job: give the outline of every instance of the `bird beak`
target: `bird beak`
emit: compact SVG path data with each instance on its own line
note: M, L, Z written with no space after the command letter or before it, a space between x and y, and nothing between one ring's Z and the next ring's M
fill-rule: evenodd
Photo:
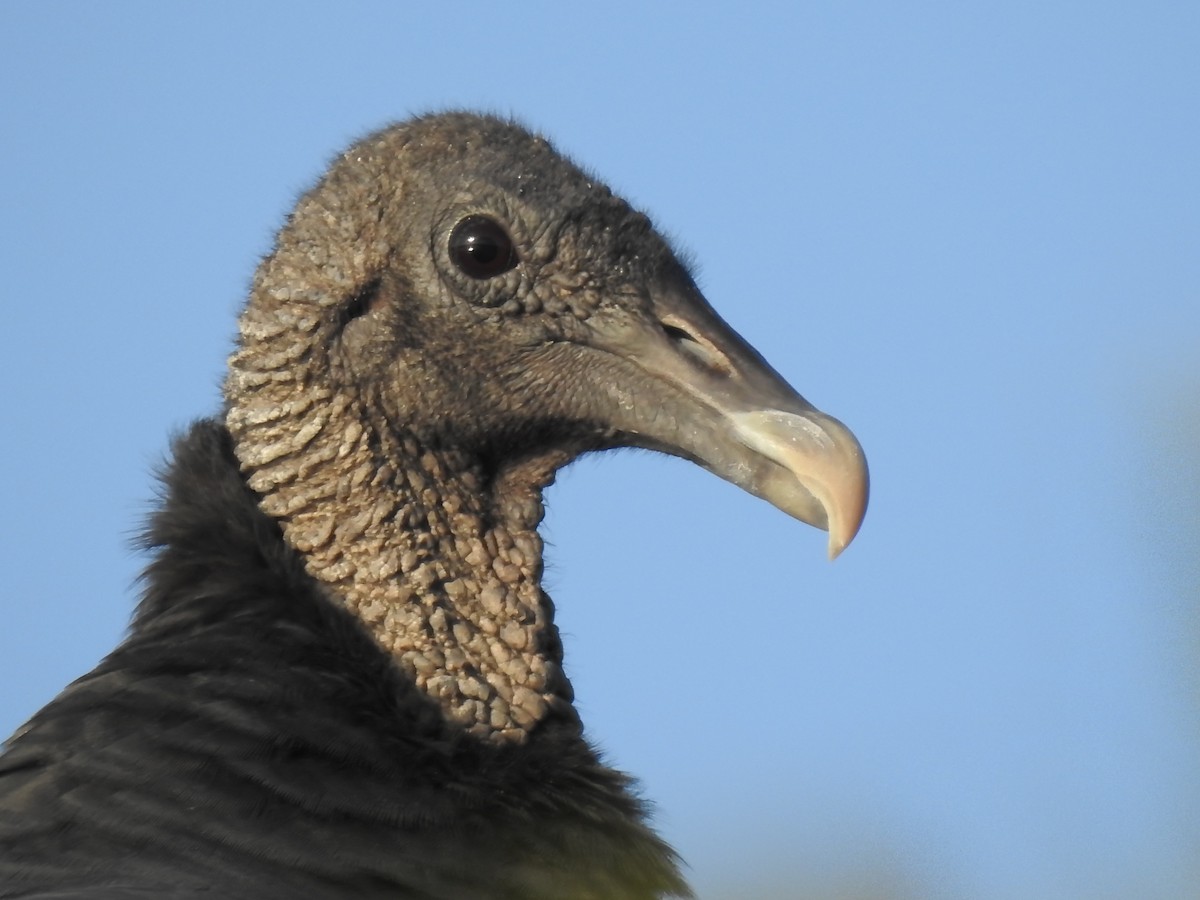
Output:
M594 322L593 345L623 358L649 378L636 377L634 384L609 384L611 423L633 444L688 458L802 521L829 532L829 558L836 558L857 534L867 507L869 479L864 452L853 434L837 420L810 406L755 350L721 319L694 288L662 291L652 301L658 328L647 328L645 320Z
M862 449L852 432L836 419L811 408L801 413L770 409L728 414L733 432L746 447L778 465L779 469L759 473L741 486L801 520L829 532L828 558L835 559L856 536L865 515L869 489L868 469Z

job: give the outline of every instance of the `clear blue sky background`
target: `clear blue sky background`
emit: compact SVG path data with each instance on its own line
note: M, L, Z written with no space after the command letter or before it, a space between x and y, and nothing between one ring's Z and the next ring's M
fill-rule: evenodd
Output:
M294 198L350 138L412 112L463 106L519 115L643 208L696 259L708 298L804 395L854 428L872 462L873 502L860 539L832 566L824 560L824 536L683 462L634 453L582 461L551 492L549 584L566 634L567 662L589 730L615 763L639 776L704 897L833 896L1000 898L1178 898L1200 894L1200 616L1200 359L1200 4L1190 2L762 3L663 5L610 3L326 4L5 3L0 6L0 264L3 298L0 731L8 732L119 641L134 602L140 560L128 545L155 492L150 474L172 430L217 409L220 376L248 278Z

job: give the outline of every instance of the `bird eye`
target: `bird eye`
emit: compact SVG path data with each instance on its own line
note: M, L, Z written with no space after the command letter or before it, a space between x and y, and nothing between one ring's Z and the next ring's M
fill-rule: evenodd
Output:
M487 279L495 277L514 268L519 262L512 240L503 227L493 219L480 215L472 215L465 218L456 225L449 238L449 254L455 265L468 276L475 279Z

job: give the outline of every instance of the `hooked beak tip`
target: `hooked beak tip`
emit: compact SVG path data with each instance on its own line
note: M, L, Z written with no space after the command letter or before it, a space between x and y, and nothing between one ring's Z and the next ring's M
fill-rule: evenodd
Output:
M746 446L782 467L791 477L748 487L757 494L800 520L829 532L828 555L831 560L841 554L858 533L865 515L869 492L869 475L864 453L856 438L841 422L814 409L797 412L769 409L732 414L731 418L738 439Z

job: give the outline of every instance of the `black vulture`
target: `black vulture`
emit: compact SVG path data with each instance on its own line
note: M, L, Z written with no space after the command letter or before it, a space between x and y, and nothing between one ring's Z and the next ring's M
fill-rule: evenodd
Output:
M586 452L635 445L687 458L828 533L833 556L855 536L866 508L868 470L850 431L806 402L715 314L650 220L523 127L498 118L453 112L421 117L379 131L352 145L299 201L255 275L229 366L223 414L197 422L176 439L143 544L152 552L128 638L16 732L0 760L0 898L642 898L689 895L674 853L652 830L630 778L604 765L582 733L548 596L541 589L543 493L559 468Z

